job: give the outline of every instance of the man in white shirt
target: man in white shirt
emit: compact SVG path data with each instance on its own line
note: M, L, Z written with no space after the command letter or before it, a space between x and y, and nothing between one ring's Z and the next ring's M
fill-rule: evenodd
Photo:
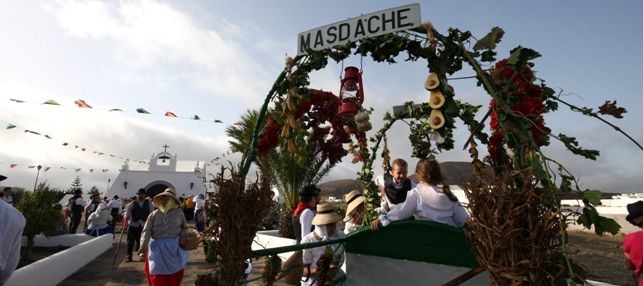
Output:
M100 193L92 193L90 198L90 202L86 205L84 210L85 216L85 220L84 229L86 229L88 224L88 219L90 215L94 212L102 201L100 195Z
M402 203L406 198L407 192L415 187L416 183L407 178L408 169L408 165L405 160L398 158L393 161L391 172L382 176L378 176L375 181L376 185L380 188L381 204L382 208L387 211L391 209L396 205Z
M204 195L200 194L193 198L194 206L194 220L197 231L202 232L205 230L205 202Z
M5 187L3 190L3 195L2 200L3 200L7 203L11 205L13 205L12 190L12 188L10 187Z
M315 209L317 205L321 200L320 195L321 190L314 185L306 185L299 193L299 201L292 218L293 230L295 234L296 242L299 244L302 238L313 230L313 226L312 222L315 215Z
M120 215L122 210L123 204L121 200L119 199L118 195L115 195L111 201L107 204L107 209L110 210L110 213L113 219L112 218L111 226L113 231L115 232L115 227L120 220L121 220L121 216Z
M76 233L82 217L86 202L82 197L82 191L83 190L79 189L74 190L74 195L67 203L66 207L70 209L71 215L71 220L69 228L69 232L72 234Z
M128 240L127 257L127 262L132 262L132 252L134 249L134 245L137 252L139 251L141 234L143 228L150 213L153 211L154 207L152 203L149 199L146 199L146 193L145 189L139 189L135 200L128 205L126 211L126 218L128 221L127 242Z
M20 256L21 240L23 230L26 222L24 216L16 209L3 200L0 200L0 281L0 285L3 285L9 278L18 264ZM0 175L0 181L4 180L6 177Z

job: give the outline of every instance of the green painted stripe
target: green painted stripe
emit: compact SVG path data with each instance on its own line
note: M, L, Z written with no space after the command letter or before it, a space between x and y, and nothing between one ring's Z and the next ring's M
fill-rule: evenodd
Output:
M406 220L392 223L388 226L372 232L368 227L363 227L346 238L345 248L347 252L351 253L432 263L471 268L478 265L473 254L469 243L463 230L444 224L427 221Z
M342 239L257 250L252 252L254 257L266 256L281 253L313 248L332 244L343 243L347 252L351 253L439 264L472 268L478 265L473 254L469 243L463 230L447 225L428 221L406 220L391 223L388 227L381 227L379 231L373 231L368 227L363 227Z

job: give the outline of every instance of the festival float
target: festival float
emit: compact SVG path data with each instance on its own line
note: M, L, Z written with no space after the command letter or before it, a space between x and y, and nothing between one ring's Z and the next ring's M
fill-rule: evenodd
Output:
M249 147L238 167L224 167L212 180L219 188L211 214L214 218L205 241L208 254L215 267L197 282L202 285L234 285L243 279L247 259L264 259L265 267L260 279L271 286L281 274L294 270L282 267L280 254L316 247L341 244L346 252L345 275L335 279L321 275L313 277L318 285L565 285L585 283L587 272L570 258L567 247L567 224L574 222L593 228L597 234L616 234L620 227L614 220L600 216L595 208L600 202L600 192L580 189L575 178L564 166L541 150L553 140L559 141L572 153L594 161L600 152L582 148L574 137L552 131L542 116L562 107L599 120L613 127L643 150L640 144L604 118L611 116L620 119L625 110L609 100L597 110L576 106L566 101L534 73L537 51L521 46L515 48L504 58L497 58L496 48L505 32L496 26L484 37L475 37L469 32L450 27L444 35L429 22L420 22L420 4L412 4L360 16L301 33L298 38L298 56L286 59L286 66L266 96L252 129ZM263 160L278 153L302 168L309 168L312 157L332 166L350 155L353 162L363 166L358 174L366 199L365 225L375 218L380 199L378 190L373 180L373 163L378 155L383 158L383 172L391 169L386 133L394 124L403 122L411 129L409 140L413 148L412 156L421 159L456 147L452 133L458 124L468 128L470 136L461 146L470 153L474 178L464 188L469 204L470 219L463 229L426 221L400 221L374 232L366 225L342 239L298 245L276 236L271 240L266 233L257 233L259 223L270 207L270 181L276 179L261 171ZM329 60L341 62L352 55L371 58L376 62L395 64L405 53L408 62L423 62L427 64L426 81L418 83L418 89L426 89L427 101L418 103L404 102L385 115L382 129L373 132L363 81L365 77L361 68L347 66L341 79L339 94L309 87L309 74L326 66ZM476 73L473 77L489 96L489 106L473 105L457 98L450 76L466 66ZM555 195L557 191L575 192L584 205L576 211L564 211ZM248 183L247 174L252 163L258 164L260 172L256 181ZM485 144L490 156L481 159L478 149ZM325 265L333 254L332 250L317 265ZM296 198L286 200L286 208L292 208ZM480 110L484 115L479 121L474 117ZM255 238L265 244L253 247Z

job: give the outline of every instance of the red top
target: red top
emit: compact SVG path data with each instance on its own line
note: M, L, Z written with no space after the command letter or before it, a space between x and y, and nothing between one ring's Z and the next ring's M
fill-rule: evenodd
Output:
M643 264L643 231L638 231L626 235L624 238L623 245L624 252L630 256L630 259L635 266L635 275L640 275ZM643 280L640 279L639 286L643 286Z

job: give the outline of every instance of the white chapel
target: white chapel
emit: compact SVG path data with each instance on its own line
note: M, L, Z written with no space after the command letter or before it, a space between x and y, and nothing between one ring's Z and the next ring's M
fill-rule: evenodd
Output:
M202 169L199 165L198 161L193 171L177 171L177 154L171 155L166 149L170 146L164 145L164 151L152 155L149 164L148 170L130 170L129 161L125 161L119 174L107 191L106 196L111 199L115 194L122 198L134 196L140 188L145 189L147 195L152 197L170 187L175 189L178 196L195 196L199 194L205 194L205 162Z

